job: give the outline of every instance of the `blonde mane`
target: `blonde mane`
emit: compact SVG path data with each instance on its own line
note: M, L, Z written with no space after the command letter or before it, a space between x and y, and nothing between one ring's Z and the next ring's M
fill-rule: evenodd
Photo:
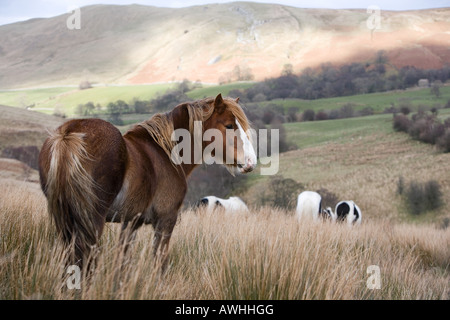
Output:
M172 114L172 112L167 112L165 113L158 113L151 117L150 119L140 123L137 125L146 129L149 134L154 140L164 151L171 160L171 153L177 142L171 139L174 128ZM185 105L189 115L189 130L192 135L195 121L201 121L202 123L210 118L214 111L214 98L206 98L192 102L181 104L177 106ZM231 111L246 132L250 129L250 125L245 114L239 105L235 100L229 98L225 98L227 109Z

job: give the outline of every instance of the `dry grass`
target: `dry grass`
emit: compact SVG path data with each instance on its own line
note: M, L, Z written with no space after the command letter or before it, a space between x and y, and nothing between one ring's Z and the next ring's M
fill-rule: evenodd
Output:
M306 190L316 190L324 188L336 194L340 200L354 200L362 210L363 219L368 218L382 221L388 219L393 222L402 222L433 223L440 227L450 216L448 209L450 203L450 153L441 153L433 146L411 140L408 135L392 132L391 115L381 116L367 117L369 124L358 129L354 129L352 123L345 120L335 120L328 122L329 127L341 122L347 125L346 129L334 129L329 132L343 139L333 137L324 143L281 154L280 158L279 173L285 178L291 178L303 184ZM402 198L397 194L397 185L400 177L404 177L405 183L413 181L422 183L432 180L439 182L443 195L443 205L441 209L429 212L424 212L417 216L411 215ZM250 186L248 192L241 197L248 203L256 203L259 194L267 182L260 177L258 181ZM308 138L305 132L308 128L303 127L299 124L296 132L303 133ZM351 130L356 131L351 135L346 132Z
M449 299L450 229L437 229L433 227L389 223L385 221L366 219L359 228L323 223L297 223L294 217L284 212L266 208L254 210L247 214L228 215L218 212L212 215L200 214L189 211L183 212L173 234L170 251L170 263L167 271L162 275L151 254L152 227L142 227L125 263L119 263L122 259L118 245L119 225L109 225L103 237L95 274L81 282L81 290L70 290L66 288L63 252L46 212L45 197L28 183L0 180L0 294L0 299ZM366 287L367 269L371 265L379 265L381 272L381 290L371 290Z

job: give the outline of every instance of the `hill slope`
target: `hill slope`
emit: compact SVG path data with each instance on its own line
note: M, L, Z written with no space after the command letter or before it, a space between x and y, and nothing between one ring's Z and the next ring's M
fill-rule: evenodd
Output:
M194 81L210 82L254 76L255 81L269 76L278 76L285 64L292 64L296 73L306 67L315 67L325 62L340 63L369 60L377 50L386 50L392 64L397 67L409 65L426 68L438 68L450 62L450 12L450 8L402 12L381 11L381 28L372 34L367 25L368 13L364 10L302 9L278 5L238 2L232 3L173 9L136 5L122 6L98 5L81 8L81 30L69 30L66 25L69 14L46 19L37 19L0 26L0 88L70 84L76 84L84 80L99 82L131 84L151 83L187 79Z
M324 188L337 195L340 200L353 200L361 207L363 219L426 222L432 222L439 226L444 224L444 220L450 218L447 208L450 203L450 182L448 173L450 169L450 153L441 153L434 146L413 140L407 134L395 132L392 128L392 114L384 114L373 116L324 121L293 123L286 124L287 138L298 145L300 149L280 154L278 175L295 180L303 184L306 190L318 190ZM422 183L431 180L437 181L441 187L444 205L438 211L424 212L417 216L410 214L403 199L396 193L400 176L404 178L406 183L413 181ZM258 176L259 169L256 174L252 173L249 188L245 194L240 195L248 204L261 203L261 196L268 187L270 176ZM450 116L450 111L446 109L439 113L444 120Z

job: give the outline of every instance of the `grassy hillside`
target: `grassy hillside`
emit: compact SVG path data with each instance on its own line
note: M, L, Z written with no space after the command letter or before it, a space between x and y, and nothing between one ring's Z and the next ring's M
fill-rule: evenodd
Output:
M445 228L444 219L450 217L447 208L450 203L450 154L442 154L429 145L411 140L408 135L392 131L391 114L359 118L286 124L288 139L296 143L300 149L281 154L279 174L303 183L307 189L325 188L338 195L340 199L352 199L362 208L363 224L355 228L327 223L298 222L291 211L258 207L258 198L270 177L262 177L252 172L248 191L241 194L251 208L250 212L227 215L220 211L210 215L188 211L182 212L171 239L169 269L162 276L151 254L152 227L143 226L129 251L130 255L120 268L119 225L108 225L101 240L97 269L90 279L82 279L81 291L66 290L63 251L46 211L46 200L37 182L37 172L10 160L0 160L0 265L0 299L359 299L449 299L450 228ZM0 113L4 127L1 132L2 143L40 140L36 132L45 132L44 126L55 126L62 120L43 114L16 108L3 107ZM407 181L435 179L442 186L444 204L442 209L417 216L410 215L396 191L399 175ZM366 285L368 278L367 268L373 265L379 266L381 273L381 290L371 290ZM450 116L450 109L440 110L441 117ZM27 136L20 132L27 128L31 131Z
M418 106L423 106L432 107L436 105L443 106L450 100L450 86L445 86L440 88L441 95L437 98L435 95L431 94L429 88L411 88L406 90L402 90L374 93L340 97L319 99L315 100L289 99L278 99L261 103L261 107L272 103L284 107L286 111L291 107L298 107L300 112L309 109L316 111L325 110L332 110L341 108L345 104L349 103L353 104L355 110L363 110L364 108L371 107L375 113L381 113L387 108L394 106L398 107L404 104L409 104L413 106L413 111L417 111Z
M166 84L141 85L119 86L100 86L85 90L80 90L74 87L67 87L0 91L0 104L20 107L33 106L32 110L50 114L58 111L69 117L74 117L76 105L92 102L105 108L109 102L114 102L118 100L129 102L136 98L142 100L150 100L172 88L177 84ZM308 109L316 111L338 109L349 103L353 105L355 112L369 107L373 109L374 113L381 113L387 108L392 106L411 105L414 112L421 106L431 107L436 106L443 107L450 99L450 86L442 86L439 97L432 95L429 88L414 88L402 90L323 99L312 100L290 99L279 99L257 103L262 107L272 104L281 106L287 111L291 107L297 107L300 113ZM226 97L231 90L245 90L255 84L250 82L240 82L222 85L204 85L187 93L188 97L193 100L216 95L221 92Z
M76 87L57 87L55 88L45 88L22 90L0 91L0 104L24 108L34 105L38 106L42 104L44 105L40 108L45 107L50 108L49 104L55 99L66 94L76 91Z
M396 68L409 65L421 68L439 68L450 61L448 50L450 39L448 35L450 10L446 8L403 12L383 11L382 28L371 33L367 26L368 13L365 8L344 10L320 9L307 9L271 4L232 2L171 9L139 5L94 5L81 8L81 30L71 30L66 26L69 14L43 19L36 19L0 26L0 88L21 88L35 86L77 85L86 80L97 83L120 84L143 84L186 79L208 83L218 83L224 80L257 80L280 75L284 65L290 64L296 73L307 67L319 67L323 63L342 64L348 62L365 62L380 50L385 50L389 59Z
M450 182L448 172L450 172L450 154L440 152L433 146L412 140L407 134L394 132L392 128L392 115L377 115L375 116L316 122L293 123L286 125L288 139L296 143L300 149L280 154L278 174L286 178L291 178L305 185L308 190L328 189L342 199L354 200L362 209L364 217L368 219L391 219L397 221L431 222L440 225L446 219L450 218L447 208L450 203ZM400 176L407 182L413 181L422 182L436 179L442 188L444 205L440 210L424 213L418 216L410 215L404 201L397 193L397 184ZM249 191L243 196L249 203L258 203L260 194L267 186L270 177L253 174L249 184ZM450 110L441 111L442 118L450 117Z
M48 135L48 130L54 129L62 123L62 119L37 112L25 109L0 106L0 152L6 147L36 146L40 148L45 139Z
M278 210L256 209L248 213L229 215L219 212L211 215L183 211L174 231L169 252L169 267L163 275L151 254L152 227L146 226L141 228L125 259L118 245L120 226L116 224L107 227L102 238L96 271L88 278L81 278L81 290L69 290L66 286L67 274L64 268L63 251L47 216L45 199L42 194L31 189L24 183L0 181L2 189L0 196L0 209L1 223L0 253L2 268L0 275L0 299L206 299L243 300L276 299L291 300L308 299L356 300L375 299L449 299L449 264L450 228L443 230L428 226L415 226L389 223L385 221L367 221L357 228L326 223L298 222L292 214ZM381 278L380 289L374 290L367 287L369 266L379 266Z
M59 88L37 89L32 89L8 91L0 91L0 104L23 107L33 105L32 110L42 112L48 114L52 114L56 111L64 114L68 117L73 117L75 114L75 109L78 104L84 104L90 102L101 105L104 109L109 102L114 102L118 100L122 100L128 103L137 98L143 100L150 100L160 93L163 93L174 86L174 84L153 84L151 85L111 86L97 86L89 89L81 90L77 88L69 88L65 87Z

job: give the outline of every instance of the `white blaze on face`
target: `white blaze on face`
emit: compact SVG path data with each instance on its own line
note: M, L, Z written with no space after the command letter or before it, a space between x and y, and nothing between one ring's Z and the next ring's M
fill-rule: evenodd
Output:
M244 162L245 163L241 164L240 171L243 172L247 172L251 171L255 168L257 163L257 159L255 151L248 137L238 120L236 119L236 123L239 130L240 136L241 139L243 143L244 155Z

